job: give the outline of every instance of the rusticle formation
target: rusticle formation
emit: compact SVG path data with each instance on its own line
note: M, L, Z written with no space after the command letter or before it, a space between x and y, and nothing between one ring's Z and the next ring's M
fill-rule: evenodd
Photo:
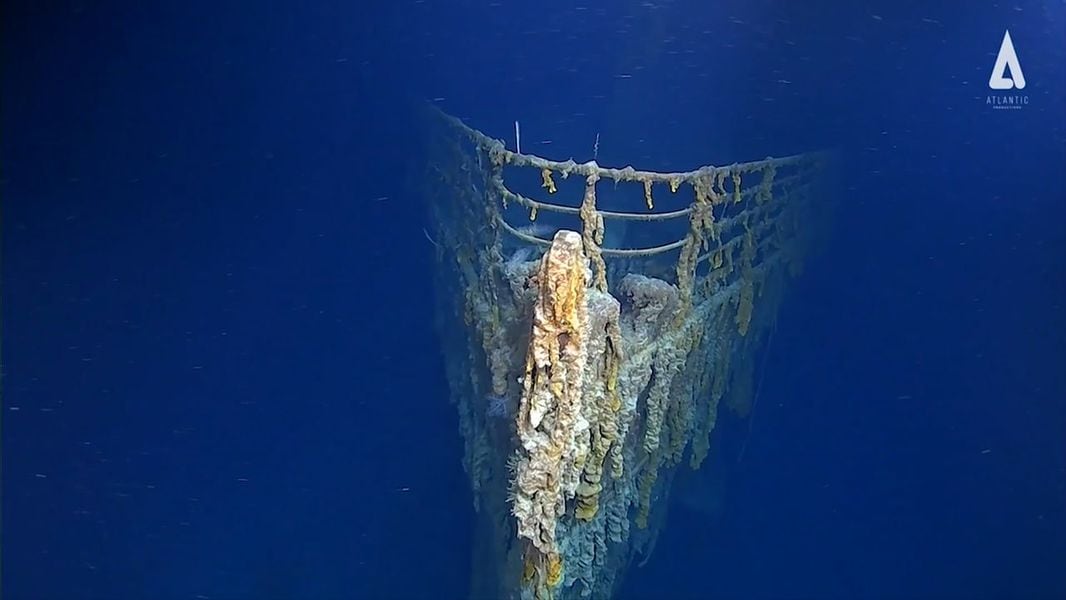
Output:
M654 548L674 472L683 462L697 470L708 454L721 403L745 417L753 399L754 357L773 326L787 277L800 273L804 258L825 229L827 204L818 176L827 159L823 154L810 154L673 173L604 168L593 162L555 161L516 152L445 114L431 115L428 170L423 181L434 219L430 235L437 253L438 322L451 391L465 443L464 463L479 514L471 596L510 598L610 598L634 558L645 560ZM642 200L630 211L606 210L598 205L597 192L605 186L634 186Z

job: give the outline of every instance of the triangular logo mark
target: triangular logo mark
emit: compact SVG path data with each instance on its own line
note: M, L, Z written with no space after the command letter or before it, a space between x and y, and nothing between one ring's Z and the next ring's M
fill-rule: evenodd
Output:
M989 81L989 88L996 90L1023 89L1025 85L1025 79L1008 30L1006 31ZM1010 71L1010 77L1006 76L1008 67Z

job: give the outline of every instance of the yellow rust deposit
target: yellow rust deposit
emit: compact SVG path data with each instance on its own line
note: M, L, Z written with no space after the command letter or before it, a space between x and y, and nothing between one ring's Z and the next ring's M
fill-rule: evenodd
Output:
M582 238L584 249L594 267L594 284L597 289L603 292L607 292L606 265L602 256L601 247L605 233L605 225L603 217L596 209L596 189L597 177L593 175L588 177L582 202L579 213L583 225L582 232Z
M654 204L652 194L652 181L648 179L643 180L644 192L644 197L646 205L648 210L654 210Z
M591 444L589 456L585 464L577 490L575 513L576 519L588 521L595 517L599 509L600 495L603 489L603 477L605 460L610 449L617 440L620 403L617 385L618 366L621 360L619 348L622 342L617 320L619 315L614 311L608 316L603 328L606 332L606 339L594 344L597 350L587 366L586 401L597 403L589 413L596 416L591 422ZM597 328L597 323L589 323L593 328ZM594 364L592 360L599 360L601 364Z
M578 443L581 433L589 427L582 417L582 388L587 354L586 337L586 259L582 249L581 235L565 230L557 233L549 249L542 259L537 277L538 286L520 403L517 416L517 430L521 443L511 494L513 501L512 512L518 523L518 535L544 556L560 555L556 534L557 520L564 515L565 499L575 492L564 487L565 482L577 480L581 450Z
M552 177L552 172L549 168L545 168L541 170L542 182L542 186L540 187L547 189L549 194L553 194L556 193L557 189Z
M745 225L746 231L741 252L741 272L740 291L738 297L738 311L736 317L738 331L742 337L747 334L754 307L755 285L753 263L756 253L756 244L753 230Z
M551 587L556 587L562 582L564 569L562 557L557 554L548 556L546 571L546 584Z

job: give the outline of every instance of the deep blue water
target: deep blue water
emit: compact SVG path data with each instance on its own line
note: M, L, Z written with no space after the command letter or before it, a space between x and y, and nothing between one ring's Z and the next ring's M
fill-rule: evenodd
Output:
M3 335L2 590L5 598L460 598L468 587L473 508L433 321L433 250L423 235L429 212L410 185L420 130L412 106L427 99L496 137L510 138L514 120L522 121L524 148L554 158L585 155L602 131L600 163L672 170L828 147L839 151L840 196L831 241L790 290L780 316L743 461L729 472L724 516L715 528L688 523L677 510L648 565L630 572L622 598L1066 598L1066 7L1063 2L717 2L534 3L404 0L374 3L16 2L3 5L0 145ZM987 105L989 74L1007 28L1028 81L1022 110L996 110Z

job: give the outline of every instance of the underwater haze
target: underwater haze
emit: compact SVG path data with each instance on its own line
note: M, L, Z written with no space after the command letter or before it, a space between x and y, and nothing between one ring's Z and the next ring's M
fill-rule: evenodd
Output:
M1060 0L896 2L694 0L538 2L451 0L263 2L4 2L0 19L0 154L2 341L0 591L6 600L469 598L477 571L475 491L464 467L463 425L450 398L446 335L438 319L440 249L423 166L429 104L517 150L549 159L671 172L824 150L833 155L826 238L784 295L771 340L758 354L754 403L744 417L721 412L707 469L677 476L654 551L629 563L613 596L624 600L690 598L1066 598L1066 3ZM492 397L486 419L514 418L506 397Z

